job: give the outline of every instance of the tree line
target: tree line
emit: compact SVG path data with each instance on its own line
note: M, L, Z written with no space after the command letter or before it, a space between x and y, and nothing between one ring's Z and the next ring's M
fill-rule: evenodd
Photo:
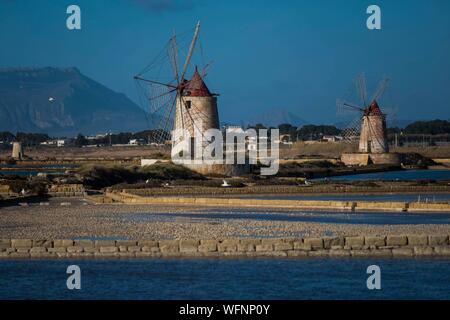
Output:
M157 137L162 134L168 137L170 134L159 129L152 129L134 133L128 132L115 133L88 139L86 136L81 133L75 138L66 139L68 145L80 146L91 145L126 144L133 139L138 139L147 144L158 141ZM289 135L292 141L303 140L316 140L328 135L337 136L341 134L342 130L333 125L318 125L310 124L297 127L285 122L277 127L280 131L280 135ZM440 119L428 121L417 121L410 124L403 128L389 128L388 133L416 134L433 135L441 135L450 134L450 121ZM4 146L14 141L18 141L27 146L36 146L46 141L58 139L57 137L51 137L44 133L32 133L18 132L15 134L5 131L0 133L0 144ZM263 124L249 125L247 128L262 129L270 129L275 127L265 127Z
M16 136L12 133L7 131L0 132L0 145L4 146L16 141L20 142L25 146L36 146L41 144L41 143L53 140L58 140L62 139L66 141L66 145L80 146L91 145L125 144L129 143L130 140L135 139L141 140L145 143L157 142L157 137L161 134L161 130L144 130L136 133L124 132L114 134L106 134L106 135L89 138L81 133L74 138L56 137L51 137L47 134L43 133L31 133L17 132Z

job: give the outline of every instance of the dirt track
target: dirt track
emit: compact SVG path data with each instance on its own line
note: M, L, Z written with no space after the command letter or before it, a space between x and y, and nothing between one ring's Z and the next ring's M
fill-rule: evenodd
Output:
M218 239L230 237L286 237L297 236L364 235L417 234L450 234L450 224L444 224L447 218L442 216L443 224L378 224L348 223L358 217L347 213L325 213L325 221L321 220L324 216L319 213L305 210L241 209L230 209L182 207L166 205L132 205L112 204L92 205L81 199L70 198L53 200L47 205L14 206L0 209L0 238L27 238L38 239L75 238L154 239ZM339 223L333 222L335 218L340 219ZM381 213L379 217L383 218L385 214Z

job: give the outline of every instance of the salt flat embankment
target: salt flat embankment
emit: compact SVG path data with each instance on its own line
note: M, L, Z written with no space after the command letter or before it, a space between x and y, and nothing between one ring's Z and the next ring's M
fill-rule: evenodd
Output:
M449 235L399 235L397 236L375 236L300 238L262 239L240 239L236 238L219 240L135 240L55 240L7 239L0 240L0 258L98 258L106 257L110 258L161 257L254 257L261 256L286 257L391 257L450 256Z
M349 210L353 211L362 210L415 212L450 212L450 203L426 203L412 202L376 201L339 201L317 200L300 200L266 199L234 198L195 197L166 197L162 196L152 197L146 197L123 191L121 192L105 192L106 199L127 204L161 204L198 206L233 207L251 207L284 208L315 209L342 210Z

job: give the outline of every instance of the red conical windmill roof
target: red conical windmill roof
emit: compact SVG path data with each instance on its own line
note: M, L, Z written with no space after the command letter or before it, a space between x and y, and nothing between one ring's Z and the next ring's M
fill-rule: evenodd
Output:
M365 115L382 115L381 109L380 109L378 104L376 100L373 100L369 106L367 108L366 106L365 112L364 110Z
M191 80L187 81L187 82L184 88L184 94L188 96L193 96L204 97L213 96L204 82L197 69L195 66L195 70Z

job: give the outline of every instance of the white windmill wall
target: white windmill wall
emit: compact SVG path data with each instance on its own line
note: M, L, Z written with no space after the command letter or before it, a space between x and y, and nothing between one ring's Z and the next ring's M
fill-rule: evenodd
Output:
M19 142L15 142L13 143L12 158L18 160L22 160L23 156L22 144Z
M359 145L359 152L366 153L385 153L389 152L388 141L387 143L386 122L384 116L380 115L364 115L361 121L361 129Z
M209 129L214 128L219 129L219 121L217 105L217 98L213 96L209 97L185 96L181 99L177 98L176 105L176 109L174 129L186 129L192 137L194 134L194 123L202 126L197 128L204 132Z

